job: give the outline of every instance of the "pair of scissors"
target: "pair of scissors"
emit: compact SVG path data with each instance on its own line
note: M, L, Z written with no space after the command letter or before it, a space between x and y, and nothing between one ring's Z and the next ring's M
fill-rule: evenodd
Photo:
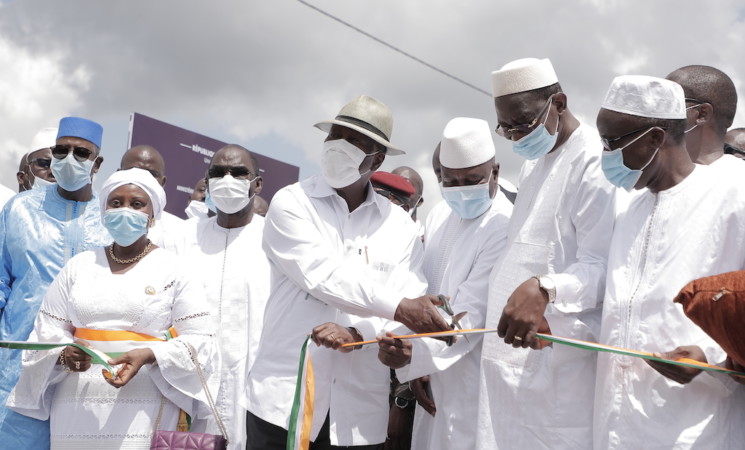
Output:
M460 324L460 320L468 313L465 311L455 314L450 303L449 299L444 295L440 294L438 297L442 303L439 307L445 311L451 318L451 328L461 330L463 329ZM454 336L446 338L447 345L450 346L454 343ZM468 337L464 335L464 337L468 342Z

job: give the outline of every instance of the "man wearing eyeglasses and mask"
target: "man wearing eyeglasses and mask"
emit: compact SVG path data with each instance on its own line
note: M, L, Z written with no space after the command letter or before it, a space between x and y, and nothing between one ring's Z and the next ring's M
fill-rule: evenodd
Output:
M262 330L264 311L270 288L270 266L262 247L264 218L254 212L253 205L263 186L263 180L259 173L258 162L248 150L238 145L231 144L223 147L214 154L207 172L207 188L217 210L216 216L196 221L186 221L182 255L195 265L202 268L200 274L211 310L216 312L219 322L217 340L221 363L218 374L220 386L215 402L227 430L230 449L244 449L246 444L245 409L238 403L245 389L246 376L255 358ZM204 419L194 420L192 431L220 434L219 428L212 414L206 413Z
M54 175L51 170L51 164L52 158L51 149L56 143L56 138L58 129L50 127L43 129L36 134L32 141L30 151L22 158L17 175L19 186L19 192L34 188L39 189L55 183Z
M436 309L439 299L424 295L426 284L421 268L423 252L417 228L406 212L374 192L369 183L370 175L379 168L387 155L404 154L389 142L393 124L392 113L386 105L369 96L359 96L343 107L335 119L317 123L316 127L328 133L323 144L322 173L280 190L274 197L266 218L264 249L272 265L272 291L268 301L262 338L246 389L248 408L248 449L280 448L285 445L297 371L298 352L310 331L319 324L334 322L346 327L347 332L314 337L315 342L323 347L311 347L315 376L315 405L310 440L329 443L329 421L344 423L345 409L354 408L354 401L331 396L331 389L336 377L346 379L344 373L334 373L335 359L350 356L324 347L338 348L341 344L361 338L374 339L376 331L369 323L353 321L348 315L363 317L376 316L400 322L417 332L446 330L450 327ZM338 445L332 432L330 445ZM340 425L342 430L353 429L351 425Z
M57 184L20 193L5 205L0 216L0 248L2 252L0 270L0 340L25 341L31 331L46 289L67 261L78 253L107 244L112 240L101 222L98 202L92 190L92 177L98 170L103 160L99 154L103 130L99 124L84 118L68 117L61 119L55 143L51 150L52 156L51 169ZM41 421L17 414L5 407L6 398L14 386L21 371L21 350L1 350L0 355L0 419L0 441L9 448L49 448L49 421Z
M507 249L491 273L486 328L498 328L498 334L487 334L484 339L481 360L477 448L586 448L590 447L595 355L567 347L549 346L535 337L536 331L585 340L596 340L596 323L604 285L608 246L607 232L612 228L614 212L614 189L604 177L600 165L600 143L596 130L578 121L569 111L567 96L562 90L549 59L526 58L510 62L492 74L494 100L498 123L497 133L512 142L513 150L527 160L522 167L519 189L509 227Z
M505 248L512 205L498 187L499 164L495 160L495 150L489 125L485 120L469 118L455 118L448 123L443 132L439 157L441 165L443 203L436 205L427 217L425 232L425 260L424 267L429 293L448 295L455 317L461 316L457 323L464 329L482 328L485 322L489 274ZM475 414L478 401L478 387L481 341L479 336L459 337L453 346L447 346L444 342L428 339L404 341L399 345L388 336L379 341L379 359L395 370L401 380L410 380L429 374L431 391L436 411L417 408L412 449L482 448L475 444L477 424Z
M739 177L722 177L718 168L693 163L686 149L687 107L682 86L667 79L626 74L613 80L597 117L597 124L605 148L602 154L603 169L610 183L628 190L638 190L624 213L618 217L612 229L606 290L604 298L600 342L608 345L655 353L666 359L688 358L712 364L722 363L726 355L714 341L684 315L682 308L671 301L681 288L694 279L745 268L745 190ZM598 356L594 428L594 448L739 448L745 438L745 404L742 391L732 387L738 384L727 377L719 378L695 369L603 353Z

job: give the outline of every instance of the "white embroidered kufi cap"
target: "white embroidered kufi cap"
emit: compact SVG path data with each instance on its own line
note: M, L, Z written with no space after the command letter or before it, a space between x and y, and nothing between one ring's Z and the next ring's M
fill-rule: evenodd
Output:
M621 113L649 118L668 119L685 119L686 115L684 91L679 84L666 79L642 75L626 75L617 77L613 80L601 108Z
M43 149L50 148L56 145L56 139L58 131L58 128L52 127L48 127L50 128L45 128L38 132L33 138L29 149L29 153L39 150Z
M549 59L523 58L507 63L499 70L492 72L493 97L498 97L528 91L545 87L558 83L558 79L551 63Z
M458 117L449 121L444 130L441 142L440 162L443 167L453 169L470 168L494 159L495 151L491 130L487 122L481 119Z

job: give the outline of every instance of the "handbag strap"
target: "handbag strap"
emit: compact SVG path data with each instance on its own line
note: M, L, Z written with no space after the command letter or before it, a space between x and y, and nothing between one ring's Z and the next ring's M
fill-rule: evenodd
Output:
M192 360L195 366L209 404L211 410L215 418L222 435L228 441L228 434L217 409L210 391L207 385L203 371L196 355L196 351L189 342L184 342L187 347Z
M228 442L228 434L216 407L210 391L208 387L200 364L196 355L196 351L190 343L184 342L190 355L191 359L194 364L201 383L209 404L211 410L215 418L222 435ZM154 436L157 431L158 431L163 413L165 401L165 396L161 395L161 401L158 414L153 431Z

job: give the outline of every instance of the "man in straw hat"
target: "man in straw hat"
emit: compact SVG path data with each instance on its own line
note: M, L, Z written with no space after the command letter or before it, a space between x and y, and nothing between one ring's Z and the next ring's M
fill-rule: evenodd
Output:
M713 364L723 361L726 355L713 340L685 317L683 310L671 301L682 287L693 279L745 268L745 191L740 178L723 176L715 167L694 164L685 148L686 106L683 89L676 82L647 76L626 75L613 80L597 117L597 126L603 141L602 164L607 177L615 186L640 190L614 224L609 256L607 284L603 307L600 342L608 345L661 354L670 359L685 357ZM725 376L720 378L689 368L603 353L598 358L594 422L594 444L596 448L740 448L745 437L745 391L733 388L735 382Z
M61 119L52 152L51 169L57 184L20 193L9 202L0 215L0 248L2 252L0 268L0 340L25 341L33 328L34 321L48 286L67 261L78 253L108 244L111 239L102 224L98 205L90 182L104 160L99 154L103 130L98 123L79 117L66 117ZM6 398L16 383L21 371L21 351L2 349L0 353L0 421L0 440L6 448L49 448L49 421L41 421L17 414L6 407Z
M491 274L486 328L498 328L498 334L485 335L482 348L477 448L586 448L590 446L595 354L566 347L544 347L545 342L537 340L534 333L541 332L587 340L596 340L595 326L603 291L608 244L607 235L612 226L614 207L614 189L603 176L600 164L601 148L596 130L578 121L570 112L566 95L562 90L549 59L528 58L510 62L492 74L499 135L512 141L513 150L525 159L510 225L506 252Z
M314 336L315 343L334 347L363 338L374 339L376 330L364 321L352 323L347 314L363 317L375 316L398 321L418 332L446 330L450 327L433 305L441 303L436 297L424 295L426 284L421 268L423 253L417 228L405 211L374 192L369 183L370 175L380 167L387 155L404 154L389 141L394 120L388 107L372 97L359 96L343 107L335 119L317 123L316 127L328 133L323 145L322 173L280 190L273 198L264 229L264 248L271 263L273 282L265 316L264 329L256 360L249 376L246 393L249 413L247 423L248 449L277 448L283 446L286 438L297 372L299 351L308 333L319 324L334 322L344 325L343 331ZM328 442L328 423L355 406L353 399L336 397L330 394L335 378L345 376L334 371L335 359L349 356L324 347L311 350L315 375L315 408L310 441Z
M495 150L489 126L485 120L459 117L451 120L444 129L439 157L441 165L443 203L439 204L428 214L425 229L425 272L428 282L428 293L448 295L454 313L467 313L458 321L464 329L483 328L486 316L489 274L506 247L508 223L513 206L498 187L499 164L495 160ZM379 342L379 359L394 369L401 380L406 381L429 374L432 396L437 409L432 419L421 407L417 409L412 447L418 449L433 449L476 448L476 412L481 340L479 336L458 339L450 348L444 342L430 339L396 342L388 336Z

